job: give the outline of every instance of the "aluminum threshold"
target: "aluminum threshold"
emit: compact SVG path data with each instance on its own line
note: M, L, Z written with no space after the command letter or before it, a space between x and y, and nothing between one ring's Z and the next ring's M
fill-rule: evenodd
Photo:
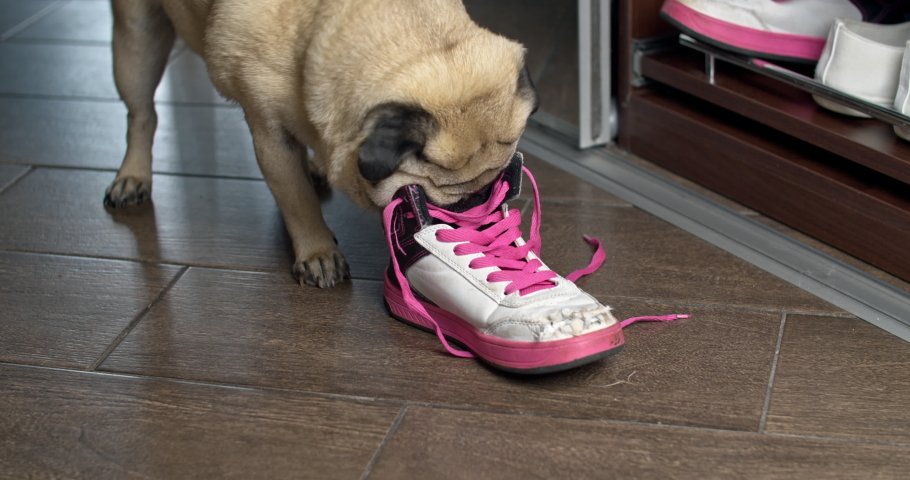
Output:
M645 211L736 256L906 341L910 342L910 294L703 196L647 170L603 148L579 150L557 135L543 127L530 122L519 146L521 150L599 187Z

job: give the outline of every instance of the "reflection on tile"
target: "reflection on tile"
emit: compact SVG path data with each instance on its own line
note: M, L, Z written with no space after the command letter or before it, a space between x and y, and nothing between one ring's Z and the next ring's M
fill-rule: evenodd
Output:
M910 396L910 344L859 319L790 315L787 319L767 423L767 432L860 439L876 441L910 443L910 418L907 414L907 400Z
M232 103L220 95L211 83L204 60L199 55L187 50L170 63L156 92L155 101L162 101L201 104L228 105Z
M0 75L0 93L28 95L71 96L115 99L119 98L113 79L111 53L111 47L90 45L11 43L0 43L0 65L4 65L4 75Z
M18 178L28 170L28 167L13 165L0 164L0 193L12 182Z
M630 204L607 192L602 189L528 154L524 154L525 160L525 165L531 172L537 182L541 199L554 201L582 201L621 206L630 206ZM525 174L522 184L521 198L533 199L533 189Z
M18 26L24 21L41 12L46 8L54 4L54 0L32 0L28 1L16 0L0 0L0 37L5 37L10 30Z
M910 469L910 452L904 448L880 445L723 432L604 422L587 422L571 419L521 416L416 407L410 407L395 433L385 446L371 471L370 480L414 478L455 479L495 478L503 479L552 478L592 479L613 478L693 478L903 478Z
M708 309L688 309L694 320L630 327L626 349L617 356L576 370L552 376L526 377L498 374L474 359L460 359L447 354L434 336L390 319L382 303L382 282L356 280L331 289L300 289L286 274L250 273L191 268L100 367L104 370L217 382L224 382L383 398L475 406L495 409L594 418L614 418L757 431L781 316L774 314ZM676 307L628 302L612 305L624 316L673 313ZM437 381L444 371L445 382Z
M126 148L126 107L120 102L91 102L85 101L15 98L0 98L0 143L3 152L0 160L28 164L117 169L120 165Z
M561 28L554 40L553 53L539 77L536 84L540 102L540 110L576 126L579 124L579 100L577 2L564 2L569 5L569 10L561 22Z
M0 230L0 248L194 264L290 271L293 253L274 199L263 181L181 177L158 175L154 177L153 202L127 209L107 210L102 205L103 192L114 177L114 173L48 169L37 169L0 196L0 224L10 227ZM334 232L355 276L381 279L387 260L378 213L365 211L355 206L340 193L334 193L322 203L326 219Z
M14 98L0 98L0 145L4 145L1 160L36 165L119 169L126 147L126 107L120 102L98 102L70 100ZM240 109L158 104L156 108L159 120L153 151L153 168L155 172L261 178L252 145L252 139Z
M100 1L72 1L66 3L53 12L17 34L12 38L19 39L30 39L76 41L89 41L110 42L112 34L112 19L110 2Z
M113 80L111 47L104 45L23 43L0 43L0 64L7 66L8 75L0 76L0 93L49 96L84 97L99 99L120 99ZM188 51L176 57L167 68L156 93L155 101L196 103L201 104L227 105L231 104L217 93L208 78L205 65L200 57Z
M0 361L88 368L123 331L160 293L177 274L179 267L108 260L0 252L0 302L3 306L0 316Z
M611 298L630 298L686 304L699 304L803 312L845 313L840 309L729 254L638 209L552 203L545 202L542 207L541 235L543 242L542 257L552 269L565 275L588 264L593 251L581 237L585 234L601 239L608 258L599 271L578 281L579 286L596 296Z
M0 437L8 440L0 457L4 473L12 478L61 477L123 478L128 477L159 478L359 478L398 413L398 406L351 402L292 393L197 385L144 378L135 378L0 365L0 382L5 387L0 402L6 421L0 423Z
M466 0L464 3L467 11L473 20L481 26L506 37L522 43L527 50L526 64L533 80L537 80L553 54L553 45L565 24L574 25L575 19L575 11L572 6L573 2L567 2L556 0Z
M252 178L263 178L256 160L250 133L241 108L219 108L208 106L192 106L158 105L159 125L153 150L155 171Z

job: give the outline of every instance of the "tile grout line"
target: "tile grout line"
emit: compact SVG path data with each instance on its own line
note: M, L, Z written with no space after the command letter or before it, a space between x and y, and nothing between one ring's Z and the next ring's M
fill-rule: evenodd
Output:
M834 258L818 250L656 174L625 159L617 153L604 149L578 150L531 122L519 145L529 154L582 178L653 215L763 270L905 340L910 341L910 293Z
M149 264L175 266L245 273L274 274L285 273L285 268L251 267L194 263L186 263L164 260L153 260L82 253L54 252L56 251L0 247L0 252L55 256L96 260L122 261L143 264ZM616 301L644 304L664 305L682 307L700 308L714 310L727 310L740 312L771 313L780 313L784 311L777 309L768 309L755 307L675 302L667 300L656 300L593 294L599 299L609 302ZM787 310L787 313L810 316L818 316L838 318L858 318L850 313L838 313L814 311L797 311ZM351 277L352 280L378 282L382 282L383 278L379 278L358 275Z
M527 201L526 199L523 206L520 210L520 214L519 215L524 219L527 213L533 202L533 200ZM516 201L520 200L521 199L516 199Z
M172 172L152 171L153 175L170 177L185 178L215 179L220 180L250 181L263 183L265 181L263 177L236 176L226 175L218 175L198 173ZM13 162L2 162L2 164L20 166L30 166L35 169L61 170L98 173L117 173L120 167L112 167L108 168L104 167L59 165L30 164Z
M0 42L4 42L8 39L24 30L59 8L65 3L63 0L57 0L56 2L49 5L34 14L8 30L0 36Z
M753 430L741 430L728 428L658 423L651 423L643 421L598 417L580 417L554 414L507 410L471 405L462 405L379 397L373 397L308 390L247 384L220 383L212 381L198 380L134 373L99 370L86 370L77 368L12 362L0 360L0 366L4 366L80 374L99 375L125 379L141 379L217 388L236 389L264 392L278 392L307 395L344 401L355 402L375 403L405 407L411 406L500 415L548 418L564 420L607 423L659 428L690 430L747 435L756 435L852 443L881 445L903 447L910 447L909 442L895 442L850 438L778 433L770 433L760 434Z
M900 447L910 447L910 443L906 442L896 442L882 441L863 439L844 438L840 437L829 437L809 435L805 435L781 433L766 433L765 436L787 438L791 438L803 440L813 440L830 441L850 443L854 443Z
M91 40L61 39L41 38L8 38L4 43L18 45L64 45L98 47L111 47L111 41Z
M119 345L138 324L151 310L172 288L183 276L191 267L185 266L180 270L164 289L162 289L152 302L136 315L135 317L121 332L92 364L88 370L95 371Z
M776 377L776 371L778 366L782 342L788 314L786 312L781 315L781 319L778 336L767 388L758 430L758 434L764 434L771 402L772 394Z
M40 255L56 256L94 260L122 261L143 264L149 264L175 266L246 273L277 274L284 273L286 269L278 268L233 266L196 263L186 263L164 260L151 260L125 257L109 256L85 253L73 253L1 247L0 252L5 252ZM667 300L655 300L604 295L605 296L596 295L598 299L603 299L607 301L620 301L634 303L710 309L711 310L726 310L742 312L769 313L782 313L782 310L758 308L754 307L674 302ZM839 318L856 318L856 316L848 313L839 313L812 311L797 311L787 310L787 313L811 316L819 316ZM351 277L352 280L378 282L382 282L384 279L358 275Z
M0 185L0 194L4 193L7 190L13 186L30 173L36 169L34 166L27 166L26 170L22 172L4 185Z
M399 412L380 444L377 448L367 465L363 473L360 478L360 480L366 480L370 475L372 470L392 436L394 435L407 412L410 405L405 403Z
M165 260L152 260L124 257L109 256L81 253L72 253L49 251L0 247L0 252L16 253L23 254L54 256L92 260L120 261L140 264L159 265L215 270L242 273L271 274L281 274L291 270L283 268L252 267L217 265L194 263L183 263ZM383 282L384 278L357 275L350 277L352 280L378 282Z
M111 97L101 97L70 95L56 95L37 93L28 93L0 92L0 98L6 98L34 100L79 101L83 102L104 103L113 103L122 104L122 99ZM169 100L155 100L155 105L182 107L186 107L235 109L239 109L239 105L228 101L217 103L183 101Z
M858 318L854 315L849 313L838 313L815 311L796 311L789 309L777 309L745 306L741 306L717 304L711 304L676 302L668 300L656 300L641 298L611 296L588 292L593 295L611 301L623 301L635 303L648 304L669 305L681 307L702 308L714 310L727 310L743 312L768 313L784 313L814 316L827 316L839 318Z
M636 207L628 203L605 200L573 199L541 197L540 201L542 205L546 204L555 205L578 206L586 206L604 208L631 209ZM533 198L528 200L533 202Z

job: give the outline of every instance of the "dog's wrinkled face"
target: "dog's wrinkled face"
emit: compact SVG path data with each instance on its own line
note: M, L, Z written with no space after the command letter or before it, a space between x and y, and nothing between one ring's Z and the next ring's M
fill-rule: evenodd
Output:
M397 190L403 185L420 184L424 188L431 202L438 205L450 205L487 186L508 163L514 153L528 118L537 108L537 97L527 70L523 65L523 51L512 57L506 65L499 66L492 79L471 79L480 85L467 89L450 81L448 87L454 89L461 88L457 95L440 92L438 84L429 88L412 103L391 102L377 106L369 114L365 123L368 134L358 152L358 167L363 180L361 185L373 205L381 207L389 203Z

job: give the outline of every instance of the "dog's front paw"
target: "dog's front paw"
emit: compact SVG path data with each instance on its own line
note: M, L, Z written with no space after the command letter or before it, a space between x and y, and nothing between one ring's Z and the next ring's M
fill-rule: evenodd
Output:
M316 286L322 288L331 287L345 279L350 277L350 269L345 259L339 250L312 255L308 258L304 259L298 259L295 263L293 270L295 276L301 285L306 284Z
M115 208L121 208L140 204L145 200L151 198L151 178L147 179L131 176L119 177L107 188L104 199L104 205Z

